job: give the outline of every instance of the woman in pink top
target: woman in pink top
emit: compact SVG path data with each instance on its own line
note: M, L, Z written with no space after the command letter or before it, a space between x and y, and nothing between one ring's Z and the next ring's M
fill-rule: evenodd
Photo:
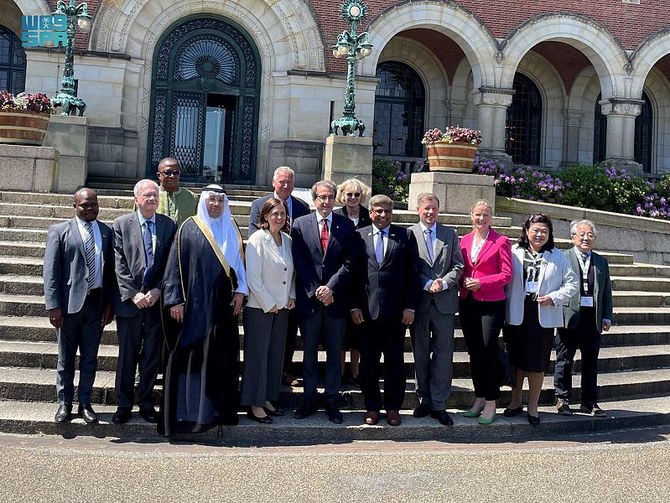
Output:
M461 252L464 260L464 269L461 280L459 311L459 319L470 358L471 373L475 391L475 401L471 408L465 412L464 417L477 417L480 424L489 425L495 420L496 402L500 395L498 376L498 337L505 318L505 286L512 278L511 246L508 237L499 234L490 228L492 220L492 208L488 201L480 200L473 205L471 211L473 231L460 239Z

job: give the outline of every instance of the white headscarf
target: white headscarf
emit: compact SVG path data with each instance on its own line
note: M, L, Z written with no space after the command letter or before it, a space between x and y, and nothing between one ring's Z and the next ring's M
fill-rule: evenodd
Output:
M229 201L222 187L215 184L211 184L204 188L201 194L197 210L197 215L211 230L216 242L219 246L229 265L236 273L238 284L236 291L245 295L249 295L243 258L240 251L240 246L242 239L237 226L233 219L229 206ZM215 219L210 216L207 208L206 201L211 194L224 196L224 206L223 211L220 217Z

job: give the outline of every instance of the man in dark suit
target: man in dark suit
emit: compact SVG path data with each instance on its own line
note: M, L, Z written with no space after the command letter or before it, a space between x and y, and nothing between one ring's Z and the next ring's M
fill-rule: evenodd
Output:
M446 426L453 425L453 421L445 409L451 390L454 343L454 332L455 314L458 309L458 283L464 266L457 235L454 229L438 223L437 218L439 214L439 200L435 194L423 193L418 196L417 211L421 222L410 227L410 231L415 237L418 248L418 270L422 289L413 325L411 330L415 364L417 394L421 403L414 411L413 415L418 418L430 415Z
M303 419L317 411L318 344L321 338L326 353L325 389L326 412L330 421L339 425L343 419L337 403L341 377L340 356L349 308L349 285L355 260L356 247L353 223L347 218L332 212L335 200L336 187L331 181L318 181L311 189L317 212L296 219L292 229L294 266L296 271L296 304L303 341L303 365L304 395L303 402L293 415L298 419Z
M83 187L74 194L73 203L76 216L66 222L53 225L49 228L43 270L45 301L50 323L55 327L58 343L58 356L56 385L59 407L55 417L56 423L63 423L72 419L72 404L74 393L75 356L78 348L80 353L78 394L79 406L78 413L86 423L95 423L99 420L91 405L91 396L97 368L97 356L103 327L111 322L113 297L115 288L113 238L112 229L97 220L99 209L96 191Z
M597 367L601 333L610 330L613 310L611 282L608 263L605 258L592 251L596 238L596 228L590 220L572 221L570 228L570 234L574 247L565 252L572 268L580 279L579 294L573 296L568 305L563 308L565 321L564 328L559 328L554 379L557 412L562 415L572 415L569 405L572 386L572 366L577 347L581 351L581 402L580 411L597 417L606 417L605 412L597 405Z
M259 218L261 210L266 201L273 197L285 202L287 210L287 220L290 229L294 220L310 213L309 205L300 199L292 196L294 185L294 170L287 166L280 166L274 171L272 182L274 193L257 199L252 202L249 220L248 231L249 236L259 229ZM298 318L296 310L290 310L289 315L284 354L282 383L286 385L297 385L296 373L293 367L293 359L298 329Z
M371 197L369 204L372 226L365 227L357 231L360 257L357 276L358 284L352 297L353 307L351 314L354 324L364 324L360 350L361 356L359 378L367 411L364 418L366 424L373 425L379 421L379 412L383 405L387 412L387 423L393 427L401 423L399 412L404 400L406 380L404 366L404 343L406 327L413 322L419 294L419 287L417 271L417 249L414 235L392 224L393 210L393 201L384 194ZM384 356L384 393L383 404L379 386L379 369L382 352Z
M168 255L176 230L176 225L169 217L156 213L158 202L158 184L145 178L135 185L134 192L137 210L114 220L116 274L120 295L115 310L119 343L119 353L116 376L116 394L118 407L112 419L115 424L122 424L128 421L132 414L135 371L139 362L139 380L137 401L141 417L148 422L157 422L158 414L154 408L152 394L158 370L161 342L160 298L163 275Z

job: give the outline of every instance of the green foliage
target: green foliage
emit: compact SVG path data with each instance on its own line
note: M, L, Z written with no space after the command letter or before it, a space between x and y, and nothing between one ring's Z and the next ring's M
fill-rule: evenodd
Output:
M401 170L399 163L376 157L373 158L372 181L372 194L385 194L395 201L399 201L406 202L409 194L409 189L410 177Z

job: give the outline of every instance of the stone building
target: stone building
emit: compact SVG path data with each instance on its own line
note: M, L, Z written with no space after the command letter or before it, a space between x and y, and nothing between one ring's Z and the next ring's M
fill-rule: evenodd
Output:
M356 114L367 126L366 136L373 137L374 155L400 160L406 167L424 156L420 140L425 128L457 124L483 130L484 140L479 153L526 164L550 167L611 159L655 175L670 171L670 17L666 3L655 0L539 0L520 2L513 0L419 0L413 1L367 0L368 13L358 29L368 31L373 54L357 63ZM340 4L331 0L89 0L88 7L93 18L90 34L77 33L75 65L78 94L89 106L89 177L138 178L154 172L157 159L169 154L181 159L186 180L218 179L226 183L266 185L275 166L287 163L297 169L297 184L305 186L320 176L324 143L331 120L341 115L347 67L330 53L339 33L348 28L340 16ZM57 94L65 53L55 48L24 49L21 45L21 15L51 14L57 2L44 0L0 0L0 87Z

